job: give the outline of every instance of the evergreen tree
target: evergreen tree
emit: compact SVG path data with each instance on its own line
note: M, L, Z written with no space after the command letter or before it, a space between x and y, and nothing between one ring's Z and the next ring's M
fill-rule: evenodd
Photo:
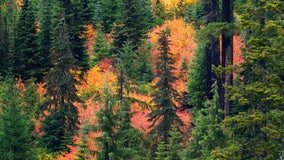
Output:
M76 153L77 157L76 160L91 160L91 156L92 156L94 151L89 148L88 142L89 140L87 136L90 131L91 131L92 125L88 124L87 120L84 120L80 133L80 143L78 144L79 150L77 154Z
M233 65L233 33L232 28L228 29L225 29L222 33L222 66L225 67L229 67ZM230 26L233 21L233 0L223 0L222 3L222 22L228 23ZM233 85L233 73L231 72L227 72L229 73L223 73L222 78L222 84L226 85L224 86L229 86ZM224 99L224 117L229 116L232 103L227 96L223 97L220 98ZM222 95L228 95L229 93L229 89L226 88L222 88Z
M75 79L73 71L77 70L76 69L76 61L73 57L68 34L67 27L65 23L65 18L64 11L61 12L62 19L55 30L56 36L53 43L54 51L52 60L53 60L54 67L47 76L47 84L44 86L47 90L45 97L48 99L43 105L48 108L49 113L43 122L42 131L43 129L44 133L42 140L44 145L51 151L64 151L68 150L66 144L72 144L72 138L78 129L79 120L78 119L78 111L75 105L74 107L74 102L81 102L77 95L77 90L75 85L79 82Z
M284 124L283 117L284 114L283 109L283 58L282 54L284 49L283 46L283 26L281 18L284 7L282 1L277 0L273 1L250 1L246 3L237 10L240 17L240 26L243 31L249 31L250 35L246 38L247 46L244 52L246 62L241 64L242 69L240 73L242 77L240 85L230 88L232 93L230 95L231 100L235 100L240 106L242 111L232 116L225 119L222 125L225 132L232 138L228 140L225 147L215 150L213 158L237 157L239 159L281 159L283 156L283 132L284 134L283 125Z
M102 26L102 31L105 33L111 33L113 26L114 28L114 23L116 20L116 15L118 11L118 4L116 0L98 0L95 7L95 22L98 26Z
M180 153L181 155L181 149L182 151L180 143L181 141L181 132L179 130L178 125L177 127L176 125L172 127L172 131L170 132L169 147L168 155L166 159L167 160L181 160Z
M205 44L200 41L198 44L197 50L194 52L195 58L192 60L193 62L190 68L189 79L188 83L189 97L189 101L188 103L194 107L199 109L203 108L204 104L205 92L206 85L205 84L205 59Z
M97 145L99 149L96 154L96 159L99 160L109 160L113 159L115 160L122 159L120 155L118 145L116 142L117 140L116 131L118 127L118 117L116 113L115 107L117 104L117 100L113 97L108 89L107 88L104 92L103 101L104 105L96 114L96 120L95 131L101 132L101 136L96 138L95 140Z
M0 4L0 54L0 58L1 56L0 63L0 75L4 77L9 74L10 74L10 70L12 69L14 60L12 56L14 56L12 54L14 50L14 45L15 33L18 17L18 6L14 0L2 0Z
M20 160L25 159L30 160L35 159L35 152L33 151L34 145L32 139L33 132L32 127L32 123L30 117L27 112L23 111L24 107L22 102L23 102L20 96L19 90L17 88L15 83L9 78L8 80L1 83L0 88L0 107L1 111L0 116L0 149L1 159L10 160Z
M15 40L15 52L14 59L15 57L14 68L15 76L20 76L23 80L27 80L31 78L35 78L37 82L38 81L41 81L43 76L42 69L42 63L38 61L42 58L38 55L37 34L35 22L35 15L34 11L33 6L30 0L24 0L18 24L17 30L17 34Z
M152 28L153 19L151 10L149 5L147 1L143 0L119 0L118 3L118 8L119 8L116 19L115 24L113 35L114 41L113 39L113 43L114 51L112 52L118 53L118 50L122 49L123 46L128 40L130 43L132 45L135 52L138 48L143 42L143 40L147 38L146 32L147 34L150 28Z
M155 160L181 160L180 156L181 150L180 142L181 140L180 138L181 134L177 126L175 124L172 128L172 129L170 132L169 144L167 144L164 142L163 141L159 142L156 153L157 157L156 155Z
M66 5L67 23L68 27L70 28L69 31L71 46L73 57L77 60L76 63L77 69L78 69L82 72L81 75L89 69L89 63L88 65L89 60L89 56L86 50L85 44L86 40L86 38L82 38L81 36L84 30L84 25L89 24L92 17L92 12L91 12L88 0L73 0Z
M94 49L93 54L94 54L92 58L91 56L90 62L90 66L92 67L97 64L106 57L110 57L110 49L111 49L110 45L107 41L104 33L100 30L98 30L95 38L95 42L93 47Z
M120 148L121 157L125 160L140 159L146 158L146 154L147 152L143 147L143 140L142 135L139 130L131 126L131 119L133 115L132 114L130 110L130 106L127 101L127 99L124 99L120 106L118 113L118 118L120 119L119 123L119 127L117 131L117 135L118 139L117 143L119 148Z
M214 96L212 100L207 100L205 103L203 108L194 108L193 110L195 127L193 128L192 135L192 140L189 144L188 149L187 147L185 156L186 155L184 159L199 159L201 160L206 159L210 159L210 154L216 147L220 147L223 146L225 136L221 128L220 129L220 125L222 121L222 116L223 112L220 108L217 82L214 83L212 91Z
M169 33L165 31L161 31L159 41L160 46L159 49L160 53L158 59L158 61L156 65L157 73L155 76L158 78L158 82L154 86L155 91L152 96L153 98L151 102L155 105L154 110L148 114L149 121L152 122L150 134L154 137L154 142L156 143L160 141L166 143L164 144L169 144L169 136L170 138L169 132L174 123L179 125L183 123L177 115L175 110L176 106L174 100L178 101L177 99L179 96L177 92L172 85L176 79L173 75L173 70L175 69L173 65L173 59L171 59L171 55L172 55L169 51L170 40L168 39ZM155 147L154 149L151 151L155 151Z
M52 20L51 22L52 14L52 10L53 12L52 5L52 1L50 0L51 1L42 0L40 4L40 24L39 29L40 27L40 31L38 34L39 51L40 59L38 59L39 63L40 61L43 67L42 70L43 75L46 76L49 70L52 66L50 58L51 54L52 33L53 31L51 27L52 27Z

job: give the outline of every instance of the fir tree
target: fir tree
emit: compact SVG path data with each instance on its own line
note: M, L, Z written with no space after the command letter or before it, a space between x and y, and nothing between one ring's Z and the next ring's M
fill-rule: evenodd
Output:
M0 107L1 111L0 116L0 149L1 159L10 160L18 160L25 159L29 160L35 159L34 145L32 139L33 132L32 127L32 123L30 117L27 112L24 112L23 100L20 98L20 94L17 88L15 83L10 79L1 83L0 88Z
M173 70L175 69L173 65L174 63L170 56L172 55L169 51L170 40L168 39L169 33L165 31L163 31L159 33L160 35L159 42L160 46L159 48L160 54L158 58L158 61L156 65L157 69L157 74L155 75L158 79L158 81L154 87L155 91L152 96L153 98L151 102L155 105L154 110L148 114L149 119L152 123L151 127L152 129L150 133L154 137L154 142L164 142L165 144L169 144L169 140L170 134L169 134L171 127L175 124L181 125L182 123L180 119L177 115L175 110L176 106L174 100L178 101L177 99L179 96L177 92L172 85L176 79L173 75Z
M16 76L20 76L23 80L26 80L32 78L36 78L37 81L41 81L43 76L43 74L41 70L42 69L41 65L43 64L38 61L42 58L38 54L37 35L35 21L35 15L34 11L33 6L30 0L24 0L18 24L17 33L15 40L15 54L14 71Z
M50 58L51 54L52 33L53 31L51 27L52 27L52 20L51 22L52 14L52 1L41 0L40 13L40 18L41 16L40 25L40 32L38 33L39 49L39 53L40 57L39 62L41 62L43 66L42 71L44 76L46 76L49 70L52 66Z
M146 33L152 28L153 18L152 12L151 12L149 4L144 0L119 0L118 3L118 8L119 8L116 19L115 24L113 35L114 40L113 41L114 52L117 53L123 46L126 42L127 41L129 41L133 47L134 51L136 51L143 41L147 37Z
M193 128L192 135L192 141L190 142L188 147L185 152L187 152L186 154L186 158L184 159L199 159L201 160L206 159L210 159L210 154L216 147L220 147L224 145L225 136L220 126L220 125L222 121L222 116L223 112L220 108L218 90L217 86L218 87L216 82L215 82L212 89L213 95L214 95L212 100L207 100L204 105L204 108L195 108L193 109L194 117L194 121L195 127Z
M113 26L114 28L114 23L116 20L116 15L118 11L118 4L116 0L98 0L95 7L95 18L96 16L95 22L98 26L102 26L102 31L105 33L111 33Z
M61 21L58 25L55 32L57 36L54 40L53 45L54 49L53 58L54 67L47 76L47 84L44 86L47 90L46 95L47 100L43 105L48 108L49 113L43 123L42 129L44 132L43 138L42 140L44 145L51 151L64 151L68 150L66 144L72 144L72 138L78 129L79 120L78 119L78 111L75 105L74 107L74 102L81 102L77 95L77 90L75 85L79 82L75 79L73 71L77 70L76 69L76 61L73 57L71 48L66 23L65 25L64 11L61 11L62 17Z
M222 125L225 132L232 138L228 140L225 147L215 150L213 158L236 157L239 159L280 159L281 155L283 158L283 122L283 73L283 54L283 28L281 24L281 14L283 14L283 6L281 1L276 0L274 1L250 1L246 3L237 10L240 15L240 27L245 31L251 31L250 35L246 38L247 46L244 52L246 62L241 64L242 69L240 73L242 77L240 85L230 88L232 93L230 95L231 100L235 100L240 106L242 111L232 116L225 119Z
M113 97L108 89L107 88L104 92L104 96L102 100L104 104L104 105L96 114L96 122L95 128L94 126L95 131L101 132L101 136L95 138L96 143L99 149L96 153L96 159L98 160L102 160L121 159L121 157L119 151L118 145L116 142L117 138L116 133L116 131L118 127L118 117L115 110L115 106L117 105L117 100Z
M89 63L88 65L89 60L89 56L86 50L85 44L86 40L86 38L82 38L81 36L84 30L84 25L86 25L90 23L90 19L92 18L92 13L90 9L88 0L72 0L66 7L67 21L66 21L69 28L69 32L71 45L73 56L77 61L76 62L77 69L81 71L81 75L89 69Z
M94 49L93 54L94 54L92 58L91 56L90 62L90 66L92 67L97 64L106 57L110 57L110 49L111 49L110 45L107 41L105 35L102 31L99 30L97 33L97 34L95 38Z

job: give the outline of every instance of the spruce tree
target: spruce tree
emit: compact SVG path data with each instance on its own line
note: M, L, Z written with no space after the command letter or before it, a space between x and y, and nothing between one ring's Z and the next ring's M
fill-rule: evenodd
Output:
M181 125L182 123L180 119L177 115L175 109L176 109L176 105L174 101L175 99L178 103L177 99L179 96L177 92L172 85L176 79L173 74L174 69L175 69L173 65L174 63L173 59L171 59L171 54L169 50L170 42L169 38L169 33L165 31L162 31L158 34L160 35L159 42L160 46L159 49L160 53L158 59L158 61L156 65L157 73L155 76L158 80L154 87L155 91L152 95L153 98L151 102L154 104L154 110L148 114L149 121L152 122L150 134L154 137L153 141L157 144L159 141L169 145L170 130L173 124ZM155 151L155 146L154 148L151 152Z
M42 67L43 64L39 61L42 57L38 56L37 34L35 22L36 22L35 17L33 6L30 0L24 0L19 19L18 23L17 32L15 40L15 49L14 60L15 58L14 67L14 72L15 76L17 76L21 77L25 81L29 79L34 78L37 80L35 81L41 81L43 76L43 72L41 71Z
M74 76L74 72L76 69L76 61L73 57L69 39L67 27L65 21L65 17L64 10L61 10L61 22L57 26L55 30L55 35L57 35L54 40L53 44L54 52L52 56L54 67L47 76L47 84L44 86L47 90L45 96L47 100L43 105L47 108L49 113L46 117L43 123L42 129L44 133L42 140L44 146L48 148L49 151L64 151L68 150L66 144L72 145L72 138L76 133L78 129L79 120L78 119L78 111L75 105L74 107L74 102L81 102L77 94L77 90L75 85L79 83Z
M13 82L12 78L8 78L8 80L1 82L0 89L0 110L1 108L0 117L0 149L1 159L10 160L20 160L25 159L30 160L35 159L34 144L32 138L33 132L33 128L32 122L30 118L29 113L24 111L23 101L20 97L20 93L16 86L15 82Z

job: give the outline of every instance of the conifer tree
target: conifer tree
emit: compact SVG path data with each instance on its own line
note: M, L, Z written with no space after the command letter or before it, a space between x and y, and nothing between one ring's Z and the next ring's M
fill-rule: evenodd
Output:
M52 10L53 12L52 5L52 1L50 1L42 0L40 4L40 24L39 29L40 27L40 31L38 34L39 52L40 58L38 61L42 63L43 69L42 67L43 76L46 76L49 70L52 66L51 59L50 61L51 51L52 35L53 31L52 26Z
M228 67L232 65L233 65L233 32L231 28L230 29L226 28L222 33L222 66L224 67ZM228 23L226 24L228 25L233 25L231 24L233 21L233 0L223 0L222 3L222 22ZM230 94L229 93L229 90L226 88L222 88L222 95L226 96L220 98L224 99L224 117L229 116L232 103L226 95ZM233 73L231 72L227 73L223 73L222 82L225 86L229 86L233 85Z
M236 100L242 111L232 116L225 119L222 125L225 132L232 138L228 140L225 147L215 150L213 158L218 158L235 157L239 159L281 159L283 156L283 123L284 125L283 116L283 65L281 65L283 62L283 35L282 37L283 30L281 16L284 7L281 1L277 0L273 1L250 1L241 6L237 11L240 16L240 27L245 31L249 31L250 35L246 38L247 46L244 52L246 62L241 64L241 70L240 75L242 76L240 85L230 88L232 92L230 95L231 100Z
M218 87L216 81L213 85L213 90L212 88L213 95L214 95L212 100L207 100L205 103L203 108L195 108L193 109L195 127L193 128L192 135L192 140L189 144L188 149L187 147L185 156L186 155L184 159L199 159L201 160L206 159L210 159L210 154L216 147L220 147L223 146L224 142L225 136L221 128L220 129L220 125L222 121L222 116L223 112L220 108L218 91Z
M15 40L15 52L14 59L15 57L14 68L15 76L20 76L23 80L27 80L31 78L35 78L37 82L42 80L43 74L41 70L42 68L42 63L38 61L42 58L38 54L37 35L35 21L35 15L34 11L33 6L30 0L24 0L19 19L18 23L17 32Z
M95 22L98 26L102 26L102 31L105 33L111 33L113 26L114 28L114 23L116 20L116 15L118 11L118 4L116 0L115 1L111 0L98 0L95 7Z
M164 142L165 144L169 144L170 130L173 124L181 125L182 123L180 119L177 115L175 110L176 106L174 100L178 101L177 99L179 96L177 92L172 85L176 79L173 75L173 70L175 69L173 65L174 63L172 58L171 60L171 55L172 55L169 51L170 40L168 39L169 33L166 31L162 31L158 34L160 35L159 42L160 45L159 49L160 53L158 59L158 61L156 65L157 73L155 76L158 78L158 82L154 86L155 91L152 96L153 98L151 102L153 103L155 107L153 111L148 114L149 121L152 122L150 134L154 137L154 142Z
M27 112L24 111L23 101L20 97L20 93L12 79L12 77L6 81L1 82L0 89L0 110L1 108L0 117L0 149L1 159L10 160L35 159L34 145L32 139L33 132L32 127L32 123L30 117Z
M55 30L55 34L56 36L53 43L54 51L52 59L53 61L54 67L47 76L47 84L44 86L47 90L45 97L48 99L43 105L48 109L49 113L43 123L42 129L44 133L42 140L44 145L51 151L64 151L68 150L66 144L72 144L72 138L78 129L79 120L78 119L78 111L75 105L74 107L74 102L81 102L77 94L77 90L75 85L79 82L75 79L73 71L77 70L76 69L76 61L73 57L68 34L67 27L65 22L65 18L64 11L61 10L61 22L57 26Z
M97 64L106 57L110 57L110 51L111 47L109 43L107 41L104 33L100 30L98 30L96 35L94 44L93 48L94 48L93 54L94 54L92 58L91 56L90 62L90 66L92 67Z
M121 49L124 43L125 45L126 41L129 41L133 47L134 51L136 51L138 47L142 44L144 39L148 37L147 36L146 34L152 27L153 20L153 16L149 5L147 1L143 0L119 0L118 3L118 7L119 9L116 18L114 30L113 35L114 40L113 41L114 52L117 53L119 52L117 50Z
M1 57L0 62L0 75L4 77L9 74L13 66L14 56L13 58L14 46L15 32L16 32L18 17L19 16L18 11L18 6L15 1L11 0L6 0L4 1L2 0L0 4L0 56Z
M92 17L92 12L90 8L88 0L74 0L70 2L69 2L67 6L66 7L67 21L66 21L69 28L69 32L72 52L73 53L73 57L77 60L76 63L77 69L81 71L81 76L88 68L89 70L89 63L88 65L89 60L89 56L86 50L85 44L86 40L86 39L81 37L82 34L84 30L84 25L85 25L89 24Z
M118 117L116 113L115 107L117 104L117 100L113 97L108 89L104 90L104 95L102 100L104 104L104 105L96 114L96 123L95 128L94 126L95 131L101 132L101 136L95 138L96 143L99 149L96 154L96 159L98 160L102 160L121 159L121 156L120 156L118 144L115 142L117 141L116 130L118 127Z

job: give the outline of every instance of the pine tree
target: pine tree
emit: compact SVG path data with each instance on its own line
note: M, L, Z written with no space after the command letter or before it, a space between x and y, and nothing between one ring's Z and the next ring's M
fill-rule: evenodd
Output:
M0 116L0 149L1 159L12 160L31 159L35 159L34 145L32 139L33 132L31 118L28 113L23 111L24 107L22 104L23 100L20 97L20 93L12 79L13 78L7 79L9 80L1 82L0 89L0 107L1 111Z
M159 42L160 46L159 48L160 54L158 58L158 61L156 65L157 73L155 76L158 78L158 82L154 86L155 91L152 96L153 98L151 102L155 105L154 110L148 114L149 121L152 122L150 134L154 137L154 143L160 142L164 142L165 144L169 144L169 139L170 135L169 134L171 127L175 124L181 125L182 123L180 119L177 115L175 110L176 106L174 100L178 101L177 99L179 96L177 92L172 85L176 79L173 75L173 70L175 69L173 65L174 63L172 58L171 60L171 55L172 55L169 51L170 40L168 39L169 33L165 31L162 31L158 34L160 35Z
M61 13L62 18L60 22L55 30L56 36L53 43L54 51L52 60L53 60L54 67L47 76L47 83L45 86L47 92L45 96L48 100L43 105L48 108L49 113L43 123L42 129L44 132L43 138L42 140L44 145L51 151L64 151L68 150L66 144L72 144L72 138L78 129L79 120L78 119L78 111L75 105L74 107L74 102L81 102L77 94L77 90L75 85L79 83L75 78L73 73L76 69L76 61L73 57L68 34L67 27L65 23L65 19L64 10Z

